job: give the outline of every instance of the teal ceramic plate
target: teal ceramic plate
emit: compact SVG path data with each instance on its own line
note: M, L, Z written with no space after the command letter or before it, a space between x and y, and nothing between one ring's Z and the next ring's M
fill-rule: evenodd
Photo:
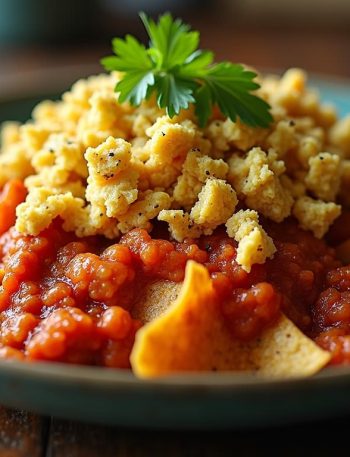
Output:
M31 410L39 413L74 419L133 427L149 428L153 427L170 428L226 429L236 427L263 426L290 423L303 420L327 418L350 412L350 368L327 369L313 378L281 381L263 380L251 375L223 374L186 375L155 381L140 381L127 372L106 369L41 363L36 364L0 362L0 403L7 406ZM350 82L325 78L314 78L312 83L321 90L322 99L337 105L340 115L350 112ZM30 110L41 94L33 93L27 96L0 103L0 122L8 118L23 120L29 116Z

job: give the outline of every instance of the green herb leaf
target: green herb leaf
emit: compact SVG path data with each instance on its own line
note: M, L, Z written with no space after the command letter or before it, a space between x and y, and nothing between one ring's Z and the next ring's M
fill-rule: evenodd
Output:
M136 106L140 105L143 100L148 97L149 90L154 84L154 74L150 71L132 71L128 72L126 76L116 85L116 91L120 93L119 97L119 101L122 103L128 100L132 105Z
M262 99L250 93L251 91L256 90L260 86L252 80L256 77L255 73L246 70L240 65L225 62L212 66L204 77L205 82L209 87L212 98L218 105L223 114L233 120L239 117L241 121L250 126L257 127L268 127L272 120L272 116L269 112L269 105Z
M190 103L194 102L195 100L193 96L193 82L179 78L172 74L165 74L157 77L155 87L158 94L157 100L159 107L166 109L166 113L171 117L179 113L181 109L187 109Z
M146 17L145 13L140 13L141 18L150 37L150 47L157 50L160 57L159 62L156 63L163 69L167 69L181 64L197 49L199 42L199 32L195 31L189 31L190 27L183 23L179 19L173 20L172 16L168 13L161 16L157 25L152 19Z
M201 85L196 91L194 95L195 99L195 113L198 119L199 125L205 126L212 113L212 95L210 89L208 85Z
M254 127L267 127L272 121L269 104L251 92L261 87L255 82L256 74L240 65L227 62L213 64L214 57L212 52L197 49L199 42L199 32L190 30L189 26L178 19L173 19L169 12L161 16L157 23L141 12L141 18L150 38L150 43L147 49L133 37L128 34L125 39L115 38L112 43L115 55L102 59L102 63L106 70L123 72L122 78L116 87L120 102L127 101L137 106L152 93L156 93L158 106L165 109L168 115L172 117L188 107L190 103L195 103L195 111L200 125L204 127L211 115L213 105L218 105L222 113L235 122L239 117L242 122Z
M208 66L212 64L214 57L213 53L209 51L198 50L190 55L189 57L181 67L180 70L180 75L191 78L198 78L202 75L206 73L208 69Z
M101 60L102 63L108 71L119 71L126 72L130 71L151 69L153 65L152 61L145 47L130 35L127 35L125 40L118 38L113 39L112 44L116 56L107 57Z

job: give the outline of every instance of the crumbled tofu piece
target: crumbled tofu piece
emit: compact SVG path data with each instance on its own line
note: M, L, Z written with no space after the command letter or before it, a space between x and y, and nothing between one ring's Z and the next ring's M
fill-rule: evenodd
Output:
M87 176L87 169L86 162L84 158L82 145L64 134L51 134L41 149L33 155L31 162L35 172L25 179L25 184L30 193L33 188L42 187L51 188L53 194L72 192L73 196L78 197L85 198L85 180Z
M266 258L272 258L276 250L272 238L268 236L259 223L259 217L257 212L253 210L240 210L231 217L226 223L227 232L229 236L233 238L238 242L237 255L236 260L242 267L245 271L250 272L252 265L257 264L263 264L266 260Z
M71 120L69 116L66 116L65 110L66 106L62 101L56 101L44 100L37 105L34 109L32 113L32 117L35 122L35 124L43 128L47 128L51 131L61 132L65 132L65 134L75 136L76 124L75 122Z
M190 121L185 120L183 123L175 123L165 115L156 121L146 132L147 136L151 139L147 142L147 147L151 161L155 163L164 164L172 164L175 160L177 168L181 168L182 164L181 159L186 157L187 152L190 150L196 135L196 126Z
M89 176L87 180L88 184L86 190L86 200L90 202L92 207L98 208L99 213L105 214L109 217L117 217L125 213L128 209L130 204L137 200L138 194L137 184L138 178L138 174L132 166L130 162L131 156L131 144L122 139L116 139L110 136L107 140L96 148L88 148L85 154L88 166Z
M46 167L55 167L59 170L65 170L69 172L73 172L77 175L83 178L87 178L87 166L84 157L84 150L81 144L68 136L64 134L51 134L40 151L33 156L32 160L32 164L36 172L38 173Z
M290 177L284 174L280 178L281 183L284 188L288 190L294 199L295 199L304 195L305 195L306 191L306 187L303 181L290 179Z
M190 212L190 216L194 223L205 228L204 233L209 234L218 226L225 223L227 220L233 213L238 202L236 193L232 187L228 183L223 180L214 178L209 178L198 195L198 200Z
M325 201L334 201L339 190L341 178L340 177L340 158L338 155L325 152L318 155L309 159L309 167L310 167L305 179L305 183L308 189L318 198Z
M268 100L273 107L280 106L284 108L290 116L303 116L308 117L314 120L323 128L328 128L333 125L336 120L336 113L332 106L320 104L319 95L317 91L307 88L307 75L305 71L296 68L292 68L285 72L276 84L272 84L267 90L268 94Z
M293 198L289 190L283 187L279 175L284 169L283 162L272 160L276 155L269 156L260 148L253 148L244 159L236 154L232 155L229 161L229 167L228 180L236 190L239 196L244 199L247 206L258 211L265 216L276 222L280 222L290 215L293 202Z
M309 163L310 159L316 156L321 152L322 142L317 138L313 136L309 135L304 135L299 140L299 144L294 154L298 161L296 168L300 170L300 166L306 170L309 168Z
M147 130L147 134L150 138L144 146L144 151L148 158L144 164L144 169L143 173L147 175L149 184L152 188L157 187L169 188L176 180L181 171L182 166L188 152L200 143L200 137L197 133L195 125L190 121L186 120L180 124L171 122L167 116L164 116Z
M146 191L137 201L130 206L127 212L119 217L118 229L123 233L124 233L136 227L145 229L150 231L152 227L151 220L158 216L159 212L163 210L169 209L171 205L171 197L166 192Z
M212 121L208 126L206 130L206 133L208 137L212 142L215 149L222 151L227 151L233 148L237 148L241 150L245 151L260 143L265 138L268 133L266 129L250 127L244 124L238 120L234 122L227 118L225 121L217 120Z
M329 135L331 143L338 147L342 154L345 159L350 159L350 115L349 115L338 121L330 130Z
M20 141L9 146L0 157L0 187L2 182L12 178L26 179L26 185L29 191L32 187L42 186L55 188L54 194L61 188L63 192L68 191L71 185L77 189L79 187L79 196L84 196L85 190L80 178L86 178L87 174L86 162L83 156L83 150L80 144L72 140L64 133L56 134L47 129L43 129L29 124L21 127L20 132Z
M316 238L322 238L336 218L341 214L341 206L331 202L325 202L321 200L315 200L309 197L305 196L298 199L295 203L293 210L293 214L299 222L302 229L312 231Z
M20 179L24 179L34 171L31 165L30 160L27 155L27 151L22 143L14 143L2 149L0 156L0 188L2 188L8 180L16 178Z
M85 155L88 164L89 176L102 183L118 176L123 171L127 170L130 163L131 153L131 144L122 139L118 139L110 137L96 148L88 148Z
M78 237L83 237L97 235L102 235L109 239L113 239L119 236L120 232L117 226L117 220L114 218L108 218L106 215L99 213L97 208L92 208L90 204L86 207L79 209L72 214L70 218L65 217L63 228L67 231L74 231Z
M305 91L307 78L306 73L302 70L297 68L293 68L286 71L277 84L271 98L272 98L272 102L283 106L290 112L294 112L298 110L301 102L301 98L305 95Z
M164 110L159 108L152 97L150 100L144 100L139 107L136 108L134 112L131 116L133 120L132 127L132 135L138 138L147 137L146 131L160 118L164 116ZM171 120L175 120L174 118Z
M337 112L335 106L332 104L326 104L322 105L319 105L317 114L316 119L320 126L326 129L330 128L331 127L338 121Z
M275 128L266 140L267 149L272 148L276 151L278 158L283 158L288 150L294 150L297 145L297 141L295 131L295 122L291 120L282 120L277 123Z
M4 150L9 147L9 146L19 142L20 140L20 124L16 122L6 122L2 124L1 123L0 136L0 147Z
M284 107L290 114L295 115L314 116L318 114L319 104L319 98L317 93L312 90L306 90L307 76L305 71L297 68L293 68L286 71L279 81L271 97L270 102Z
M145 115L140 113L141 114L136 115L134 119L134 122L132 128L132 132L135 137L140 138L145 138L146 136L146 130L148 130L152 125L152 124L149 118Z
M124 139L130 136L132 124L127 115L130 111L129 105L117 103L117 94L106 91L99 91L92 95L89 101L91 107L80 120L77 129L77 136L86 147L96 147L111 136Z
M85 193L86 189L84 181L77 179L70 179L69 173L64 170L59 170L48 167L37 174L31 175L24 179L24 183L29 192L29 193L35 188L45 187L51 189L51 193L55 194L71 192L73 196L85 199Z
M22 143L26 151L28 157L31 158L39 151L42 149L49 136L53 133L57 133L55 131L49 128L45 128L34 124L24 124L20 129Z
M59 215L63 220L67 219L70 220L72 215L81 210L84 205L83 199L76 198L70 193L53 195L51 189L43 188L33 189L27 196L26 201L18 206L16 211L17 217L16 226L16 230L24 234L37 235L43 230L48 227L55 218Z
M228 164L221 159L213 159L206 155L202 155L200 151L195 148L188 153L182 168L182 174L180 175L174 188L173 195L174 201L176 202L182 207L189 210L195 202L204 183L209 177L214 177L220 179L225 179L228 171Z
M181 242L186 238L197 238L202 234L210 235L216 227L224 223L233 213L238 201L236 194L230 185L223 180L214 178L209 178L198 195L198 201L193 207L190 214L181 210L164 210L159 213L158 220L168 222L171 236L176 240Z
M198 226L191 220L190 215L182 210L162 210L158 216L158 220L163 221L168 223L169 227L169 231L172 238L181 243L185 238L198 238L202 233L202 229Z
M69 120L77 125L83 114L90 109L90 98L96 93L101 91L113 94L115 86L119 79L119 76L116 72L110 75L102 74L95 76L91 76L86 79L80 79L72 86L71 90L63 94L63 108L62 116L69 119Z

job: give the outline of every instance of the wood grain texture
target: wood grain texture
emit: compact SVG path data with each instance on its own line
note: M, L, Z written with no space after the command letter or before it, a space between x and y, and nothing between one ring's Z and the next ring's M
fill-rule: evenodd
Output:
M253 457L260 456L264 457L277 456L290 457L299 456L318 457L334 455L343 455L343 448L350 423L350 415L342 418L308 424L304 423L292 426L261 429L224 431L220 432L131 430L52 419L49 427L49 420L29 413L8 410L0 406L0 457L227 457L236 456Z
M48 420L27 412L16 411L7 409L0 406L0 457L41 457L45 455L46 441L46 433L48 424Z
M175 432L131 430L125 430L94 425L90 425L53 419L46 457L177 457L227 457L233 454L229 444L231 433ZM249 446L244 447L249 451ZM253 451L257 449L254 445Z

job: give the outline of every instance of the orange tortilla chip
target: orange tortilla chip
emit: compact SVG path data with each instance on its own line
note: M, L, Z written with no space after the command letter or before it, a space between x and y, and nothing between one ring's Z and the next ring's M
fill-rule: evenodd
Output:
M253 371L265 376L276 377L306 376L314 374L327 364L330 358L330 354L320 348L300 331L289 319L282 315L275 325L265 330L258 339L248 342L241 342L234 338L228 329L215 298L215 292L207 268L190 260L187 264L185 280L178 297L161 316L150 322L138 331L131 357L131 362L134 373L139 377L148 378L183 372L216 371ZM163 309L165 301L162 295Z

